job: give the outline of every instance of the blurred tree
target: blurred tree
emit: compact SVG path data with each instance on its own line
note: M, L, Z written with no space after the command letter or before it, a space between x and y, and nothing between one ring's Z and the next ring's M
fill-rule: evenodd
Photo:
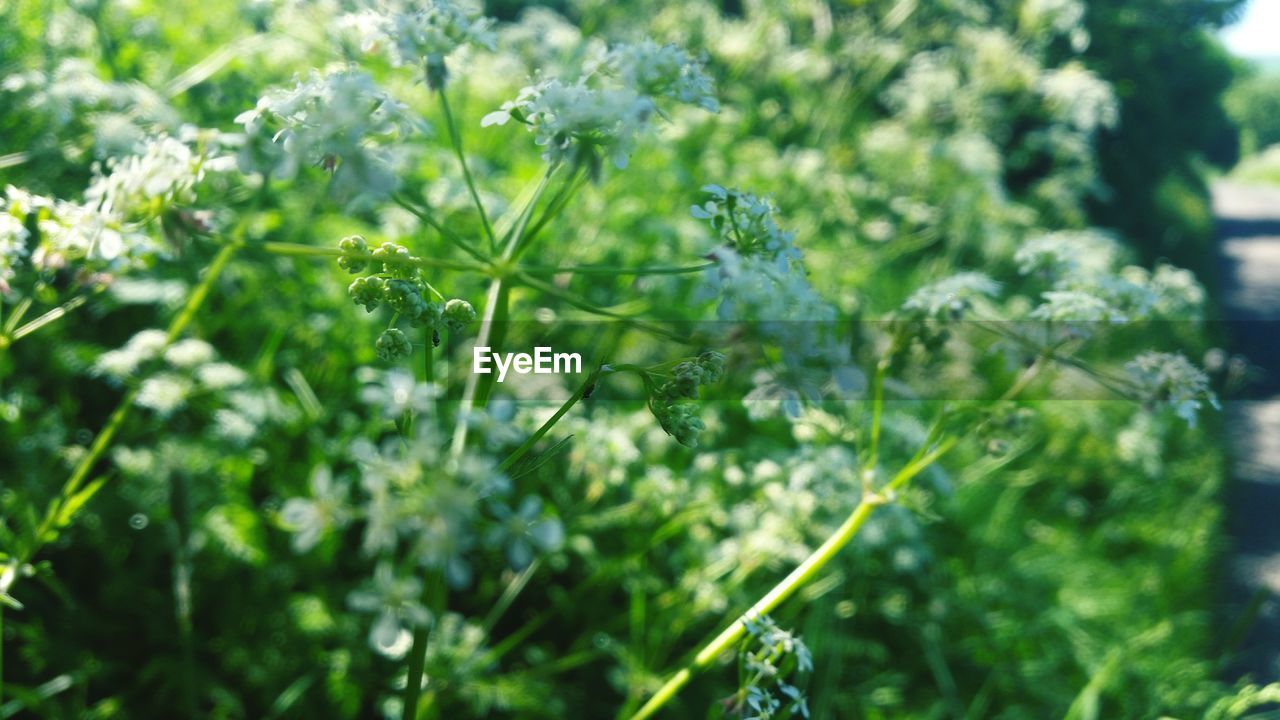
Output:
M1239 125L1241 138L1240 151L1242 155L1251 155L1273 145L1280 144L1280 71L1261 71L1254 65L1241 63L1239 71L1240 77L1224 96L1224 106L1229 117Z
M1114 84L1122 105L1120 126L1101 137L1099 147L1101 174L1110 192L1095 201L1093 209L1097 223L1122 230L1148 259L1160 256L1202 272L1210 267L1212 230L1206 185L1196 165L1204 161L1226 168L1236 161L1236 133L1219 100L1234 76L1229 54L1206 32L1232 20L1243 4L1240 0L1133 0L1122 3L1089 3L1086 20L1091 40L1086 56L1092 69Z

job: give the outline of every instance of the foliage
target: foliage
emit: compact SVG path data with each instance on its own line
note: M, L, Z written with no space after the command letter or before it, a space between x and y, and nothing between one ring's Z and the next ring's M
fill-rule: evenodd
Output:
M1212 118L1175 138L1171 124L1131 125L1175 101L1168 87L1133 95L1129 80L1158 72L1117 38L1138 22L1159 49L1215 18L1186 2L1171 25L1068 1L819 4L579 3L565 17L537 7L501 24L453 2L160 2L5 5L4 199L0 209L0 453L0 590L6 707L43 717L293 717L652 716L857 717L1234 716L1276 689L1222 685L1211 609L1221 468L1211 407L1224 376L1177 353L1204 353L1203 290L1193 274L1165 262L1139 262L1127 236L1093 226L1102 182L1144 204L1165 186L1118 182L1108 132L1142 139L1138 170L1185 180ZM468 370L471 344L512 351L542 336L584 353L581 374L510 384ZM1197 94L1216 96L1216 66L1197 50L1183 59Z

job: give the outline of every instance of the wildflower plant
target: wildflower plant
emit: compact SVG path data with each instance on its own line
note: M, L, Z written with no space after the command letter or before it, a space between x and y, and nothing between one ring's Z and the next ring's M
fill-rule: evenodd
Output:
M1026 43L967 17L956 47L934 49L933 27L893 41L872 32L892 20L857 13L813 23L816 43L837 42L860 71L852 81L772 29L790 21L766 8L734 21L685 9L658 13L651 28L705 24L706 54L660 40L579 44L572 61L531 68L524 88L510 87L524 26L504 27L470 5L439 0L387 0L313 12L329 50L224 125L242 133L189 129L151 136L97 165L79 201L7 188L0 204L0 352L67 317L120 275L180 275L187 290L165 329L143 330L82 362L82 372L120 397L101 429L63 455L70 476L43 509L0 524L0 602L20 610L20 585L114 476L166 481L174 530L174 602L188 649L194 646L194 555L206 537L249 564L265 562L268 530L295 555L282 566L355 568L362 580L318 581L296 612L324 643L358 635L342 657L375 653L381 680L364 706L404 718L511 710L547 717L565 714L547 678L607 660L622 716L642 720L672 707L700 673L738 668L737 688L720 705L741 718L809 717L820 639L781 629L772 616L821 603L853 568L918 580L945 549L925 542L931 499L1024 457L1034 421L1015 408L978 409L944 395L967 382L938 371L991 362L997 351L1025 362L987 373L999 400L1013 402L1060 369L1187 422L1216 402L1209 377L1179 354L1145 348L1131 361L1089 354L1092 328L1124 321L1196 318L1205 294L1192 275L1173 266L1135 267L1111 235L1073 222L1093 177L1085 152L1095 133L1118 122L1111 87L1075 62L1048 71L1037 54L1060 36L1084 43L1078 3L1028 3L1018 18ZM756 123L807 142L847 117L812 108L812 128L763 103L735 109L736 88L715 86L736 63L759 68L768 84L830 79L851 107L874 90L879 117L850 129L856 164L818 151L774 157L731 134ZM448 376L471 347L514 350L513 322L569 327L568 317L600 320L580 377L556 380L552 405L507 397L493 375ZM944 278L915 276L883 325L853 322L868 310L845 250L889 264L941 243L974 263L952 262ZM276 301L296 315L231 356L214 337L240 335L201 316L270 311L237 295L255 277L308 290ZM564 640L541 631L565 607L600 620L590 598L624 596L628 611ZM630 160L650 152L669 160L671 134L697 157L689 188ZM907 589L876 599L878 618L908 617ZM1015 201L1004 186L1006 175L1046 167ZM1010 113L1039 119L1045 132L1016 134L999 119ZM927 646L946 608L916 623ZM601 249L588 240L613 234L644 240ZM922 373L942 396L920 398L909 389ZM278 426L283 448L258 447L257 437ZM142 429L168 425L173 435L149 444ZM335 659L330 686L353 687ZM448 185L465 204L443 202L433 189ZM967 464L953 474L938 463L951 454ZM343 296L337 313L310 294ZM298 228L281 219L286 208L309 219ZM223 486L255 510L215 496ZM685 539L667 555L654 551L675 536ZM325 361L329 343L352 357ZM867 559L841 552L858 541ZM695 628L714 633L694 648ZM256 472L282 484L255 485Z

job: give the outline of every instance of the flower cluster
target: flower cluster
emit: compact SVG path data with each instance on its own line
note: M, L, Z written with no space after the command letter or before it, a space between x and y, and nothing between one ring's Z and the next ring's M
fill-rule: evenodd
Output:
M440 328L444 327L457 333L476 321L477 313L469 302L456 298L447 301L422 277L418 260L403 246L388 241L371 251L364 237L356 235L343 238L338 245L343 254L338 259L339 266L355 275L372 268L373 273L356 278L349 286L348 292L353 301L370 312L385 304L395 312L391 325L377 340L376 347L378 356L389 363L412 355L412 345L405 333L394 325L402 317L414 326L431 330L433 343L438 343Z
M1062 322L1121 322L1156 317L1185 319L1197 316L1205 298L1203 289L1189 272L1161 263L1153 272L1133 265L1116 270L1122 253L1118 241L1108 233L1091 229L1080 231L1059 231L1034 237L1019 248L1014 257L1022 274L1049 281L1051 288L1042 293L1042 303L1033 309L1030 316L1034 319Z
M746 619L745 626L751 645L741 651L745 682L734 697L734 708L744 718L755 720L771 720L775 718L809 718L809 711L806 698L801 688L787 682L792 673L807 674L813 670L812 656L802 639L790 632L783 630L768 616Z
M957 319L974 306L977 301L995 296L1000 291L1000 285L983 273L969 271L958 273L942 280L918 288L903 304L902 310L909 318L938 320Z
M228 391L245 384L249 377L238 367L218 360L214 348L202 340L194 338L184 339L170 344L166 335L162 330L151 329L138 332L123 347L100 354L93 367L93 372L118 384L138 382L138 392L135 402L165 419L184 407L190 399L198 395ZM218 422L233 423L236 418L218 417Z
M314 70L304 79L298 80L293 88L272 90L260 98L254 109L241 113L236 119L251 136L268 127L275 129L272 140L284 153L272 168L276 177L294 177L303 165L320 166L331 172L336 189L367 194L387 194L399 183L389 166L391 155L371 142L374 138L395 139L426 129L423 121L406 106L381 89L368 74L344 65L321 72Z
M858 388L862 379L852 362L849 349L834 336L835 308L817 293L808 280L801 252L794 246L794 235L780 228L774 218L775 210L769 201L744 191L709 184L702 189L712 197L703 204L691 207L691 215L709 222L720 243L706 256L715 262L704 277L701 296L718 299L717 317L724 322L742 323L765 344L780 350L782 365L753 374L754 389L744 398L754 417L761 417L782 409L788 417L796 418L801 399L818 399L827 388L843 393Z
M471 583L473 557L483 551L503 556L514 570L524 569L538 553L556 552L564 542L564 529L537 496L515 496L510 480L490 458L470 450L458 456L450 455L434 429L434 417L425 401L415 404L422 409L413 437L392 439L380 445L362 439L353 444L349 454L357 469L355 481L320 466L312 476L310 496L287 499L282 508L280 522L294 533L294 549L303 553L319 545L331 532L355 522L363 522L363 552L377 560L374 582L350 595L353 608L377 614L369 639L373 648L392 657L405 653L409 629L433 621L419 603L421 585L414 578L425 569L438 573L452 586L459 589ZM405 396L392 404L399 408L436 394L435 388L425 385L409 386L397 379L382 385ZM364 393L382 415L388 412L387 397L380 391Z
M600 157L608 156L619 169L625 168L638 137L651 126L654 117L664 115L661 103L669 100L714 111L717 107L710 79L706 76L701 62L692 58L684 50L647 41L636 45L616 47L585 75L577 80L546 79L522 89L516 97L482 119L481 126L502 125L513 119L525 125L535 136L535 143L545 148L544 157L552 162L566 161L589 167L593 175L598 174Z
M336 26L339 31L354 36L363 52L384 52L395 66L425 66L428 80L433 87L442 87L444 80L444 61L447 56L463 45L474 45L493 50L495 43L491 19L483 16L478 7L448 0L384 0L364 9L337 17Z
M700 386L718 382L724 375L725 357L717 352L709 351L703 353L694 360L681 362L675 365L668 380L654 390L649 399L649 407L665 432L687 447L696 447L698 436L705 427L699 416L699 405L692 401L698 399Z
M1215 408L1220 407L1215 394L1209 389L1208 377L1181 354L1157 352L1147 352L1137 357L1126 365L1126 369L1146 402L1164 404L1172 408L1177 416L1194 426L1196 422L1196 412L1206 403Z
M157 136L143 143L136 154L109 161L105 175L98 166L82 203L36 195L9 185L0 201L0 292L6 292L20 262L28 258L35 270L63 270L75 263L86 263L84 279L96 270L117 271L136 266L165 253L165 247L147 232L146 222L194 199L195 189L209 173L231 170L230 158L216 154L216 137L202 149L194 151L187 142L167 136Z
M195 200L195 189L208 172L225 172L234 169L234 157L216 154L217 135L210 138L214 146L205 150L193 150L188 143L169 136L156 137L143 144L137 154L107 161L108 174L97 174L84 194L87 202L101 207L102 211L126 217L147 217L159 215L164 209L177 204L188 204Z

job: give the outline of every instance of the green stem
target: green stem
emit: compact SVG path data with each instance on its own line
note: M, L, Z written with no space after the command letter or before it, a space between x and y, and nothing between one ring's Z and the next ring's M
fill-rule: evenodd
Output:
M519 282L565 302L583 311L621 321L641 330L687 345L693 344L688 338L649 322L595 305L572 294L564 291L549 283L522 272L516 272L515 277Z
M36 531L34 541L21 556L11 560L18 568L29 561L43 544L54 539L58 527L70 521L71 517L63 517L62 507L77 494L129 416L138 392L136 387L126 394L90 447L77 464L58 496L50 504ZM207 297L218 277L241 245L235 243L224 245L207 270L201 282L192 293L182 311L171 321L166 336L166 347L172 344L185 330ZM6 594L19 574L15 572L2 575L8 582L0 582L0 594ZM87 497L77 500L81 508L102 485L97 485Z
M497 468L497 472L502 472L510 468L528 452L562 417L580 401L596 382L602 371L598 370L590 374L580 390L573 393L549 419L523 443L505 459Z
M9 338L9 342L5 345L10 345L20 339L59 319L86 303L86 296L77 296L58 307L50 310L39 317L17 328Z
M699 272L714 266L714 262L690 266L664 266L634 267L590 265L580 266L557 266L519 265L520 270L533 274L549 275L567 273L574 274L624 276L689 274Z
M418 206L401 195L397 195L392 198L396 203L420 219L446 239L481 263L487 264L489 260L484 254L458 235L443 225L428 211Z
M441 89L439 93L442 109L453 149L461 166L465 182L482 222L485 233L490 243L491 251L496 252L498 247L497 238L490 223L485 207L479 195L465 156L460 135L445 91Z
M265 242L248 246L279 256L324 257L334 258L343 257L358 259L369 259L369 254L351 253L339 249L285 242ZM390 264L404 264L418 267L480 272L487 270L487 264L472 263L435 258L415 257L403 259L393 257L378 261Z
M695 673L704 669L740 641L746 631L746 623L769 613L815 577L855 536L876 508L891 501L891 493L866 493L838 529L831 535L804 561L716 637L699 651L691 662L673 676L632 716L630 720L643 720L651 717L677 694L692 678ZM954 445L954 439L948 439L916 461L903 468L887 486L888 491L898 489Z
M888 356L878 361L874 376L873 389L872 424L870 434L868 455L865 466L868 471L873 472L878 462L878 453L881 434L882 419L884 404L884 388L889 362Z

